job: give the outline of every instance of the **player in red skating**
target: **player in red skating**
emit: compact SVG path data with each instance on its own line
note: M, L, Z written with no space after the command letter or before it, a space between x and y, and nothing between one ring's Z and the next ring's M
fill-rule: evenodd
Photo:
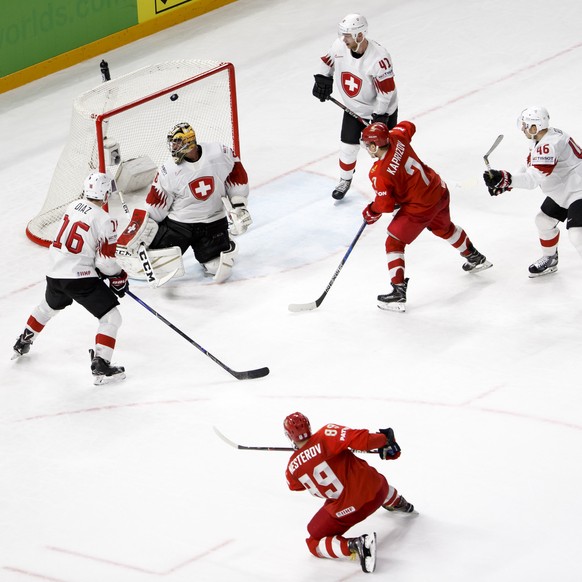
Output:
M450 217L450 195L446 184L437 173L420 159L409 143L416 131L415 124L404 120L391 130L383 123L372 123L362 132L362 143L376 161L370 171L369 175L376 197L363 211L364 220L369 224L375 223L383 213L395 213L387 229L388 235L385 245L388 268L393 290L388 294L378 296L378 305L381 309L401 312L405 311L408 280L405 276L405 247L413 242L425 228L446 241L466 259L462 267L465 272L476 272L484 270L492 266L485 256L476 250L463 228L454 224Z
M284 431L296 449L288 462L286 477L289 488L295 491L306 491L326 501L307 526L309 536L306 540L309 550L315 557L337 559L358 559L364 572L373 572L376 564L376 533L364 534L357 537L345 538L344 534L352 527L365 519L379 508L406 513L416 513L413 506L389 484L384 476L352 452L377 449L380 457L384 460L397 459L402 453L391 428L381 430L377 433L330 424L313 433L308 418L299 411L287 416L284 421Z

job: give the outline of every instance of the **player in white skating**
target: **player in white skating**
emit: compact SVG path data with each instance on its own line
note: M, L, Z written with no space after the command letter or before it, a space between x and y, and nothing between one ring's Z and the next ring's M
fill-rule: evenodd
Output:
M202 264L206 275L213 276L216 282L221 282L229 278L238 250L228 234L238 235L244 233L252 222L247 206L249 191L247 174L240 160L229 147L216 143L197 143L195 130L187 123L179 123L171 129L167 136L171 157L160 167L147 196L145 210L134 210L131 222L120 237L118 255L122 248L124 253L135 254L141 243L152 250L179 246L179 253L183 254L191 247L198 262Z
M582 148L567 134L561 130L549 126L549 115L546 109L540 106L532 106L522 111L518 119L519 127L531 142L526 169L512 174L503 170L492 170L482 175L491 195L496 196L513 188L535 189L538 185L546 196L535 219L542 250L542 257L529 266L529 276L534 277L554 273L558 266L558 243L560 234L559 223L565 222L571 243L582 256Z
M334 78L341 97L346 107L365 120L385 123L390 129L397 124L398 102L391 57L387 50L374 40L367 38L368 24L364 16L357 14L348 14L339 24L338 36L327 53L321 57L320 71L316 76L312 94L323 102L332 95ZM345 112L343 116L339 159L340 173L340 180L331 196L337 200L343 199L350 187L357 160L361 133L365 126L352 116Z
M69 205L58 227L57 234L49 250L53 265L47 275L45 297L33 311L27 322L24 330L15 343L13 359L28 353L34 340L52 318L75 301L81 305L99 320L95 343L95 348L91 350L91 369L94 381L97 385L125 378L124 368L110 364L116 342L116 338L122 319L118 308L119 302L117 296L122 297L128 288L127 275L115 260L117 222L103 208L115 187L111 177L102 173L92 173L84 180L83 199L76 200ZM109 286L105 284L102 277L109 278Z

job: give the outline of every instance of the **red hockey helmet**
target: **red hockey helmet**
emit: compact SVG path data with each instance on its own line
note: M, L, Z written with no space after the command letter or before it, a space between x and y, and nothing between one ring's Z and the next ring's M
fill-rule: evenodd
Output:
M293 442L299 442L308 439L312 434L309 419L303 414L298 411L287 416L284 421L284 428L286 436Z
M372 143L376 145L376 147L384 147L388 145L390 140L389 137L390 133L388 127L384 123L376 122L369 125L363 130L361 140L367 146Z

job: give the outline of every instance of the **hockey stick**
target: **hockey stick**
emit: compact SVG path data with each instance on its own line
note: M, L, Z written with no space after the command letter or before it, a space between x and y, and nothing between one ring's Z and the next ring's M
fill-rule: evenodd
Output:
M291 447L283 447L261 446L250 446L242 445L238 444L231 440L227 437L215 426L213 426L214 431L220 439L222 439L224 442L233 447L240 450L248 450L271 451L286 451L290 452L298 450ZM377 449L367 451L353 450L353 452L360 453L378 453Z
M289 304L288 309L293 312L298 312L314 310L320 306L340 272L365 228L367 224L364 220L357 234L351 243L348 249L322 295L317 300L313 302L302 304Z
M370 125L368 121L362 118L343 104L334 98L330 96L329 95L328 100L334 103L342 109L348 114L357 120L364 125L366 126Z
M148 283L153 289L161 286L168 282L180 269L178 268L164 277L160 278L156 275L151 261L146 249L145 245L142 241L139 246L138 255ZM124 199L122 191L118 190L117 192L119 196L121 204L126 215L130 214L129 208Z
M495 150L500 143L504 137L504 135L500 134L496 139L491 147L483 157L486 167L489 173L489 176L492 177L490 164L488 159L490 154Z
M207 356L222 368L239 380L252 379L260 378L268 375L270 371L268 367L244 371L235 371L226 365L170 322L160 314L129 290L127 290L126 293L164 323Z

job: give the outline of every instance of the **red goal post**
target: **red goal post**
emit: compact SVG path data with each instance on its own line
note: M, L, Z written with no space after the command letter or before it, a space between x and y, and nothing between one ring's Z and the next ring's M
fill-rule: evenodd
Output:
M150 173L144 171L143 175L149 181L152 168L160 166L170 154L167 146L166 135L173 126L181 122L191 123L199 142L219 142L232 148L236 155L240 155L235 75L233 63L199 60L181 60L152 65L108 81L81 95L74 100L69 138L56 166L44 204L39 213L27 224L26 233L29 239L42 246L49 246L56 233L56 228L68 204L82 196L82 185L86 176L93 171L109 172L114 177L119 174L123 164L136 163L141 168L145 165ZM137 186L143 189L144 185L137 179Z

